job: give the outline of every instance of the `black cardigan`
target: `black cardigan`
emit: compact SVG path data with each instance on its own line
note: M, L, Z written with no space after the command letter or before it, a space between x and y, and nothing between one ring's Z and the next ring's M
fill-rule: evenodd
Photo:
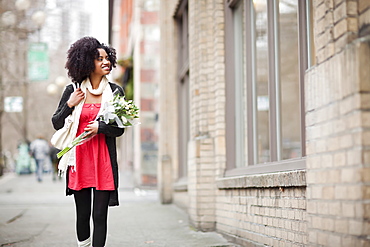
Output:
M102 121L99 121L99 125L98 132L106 135L106 142L108 149L110 157L112 168L115 186L115 190L110 193L110 197L109 206L119 206L118 195L118 168L116 146L116 137L121 136L124 132L124 128L118 128L117 126L110 124L109 125ZM70 115L74 111L74 107L70 108L67 104L71 94L73 93L74 89L72 85L68 85L65 89L61 98L57 109L52 117L52 122L55 129L57 130L62 128L64 124L65 118ZM124 91L119 85L109 82L113 93L117 88L120 94L120 95L124 95ZM66 174L67 183L66 184L66 195L72 195L73 191L68 188L68 174Z

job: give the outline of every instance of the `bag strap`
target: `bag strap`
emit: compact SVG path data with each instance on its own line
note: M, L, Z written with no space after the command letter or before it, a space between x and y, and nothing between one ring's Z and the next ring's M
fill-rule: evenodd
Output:
M71 84L72 84L74 91L76 90L76 85L73 81Z

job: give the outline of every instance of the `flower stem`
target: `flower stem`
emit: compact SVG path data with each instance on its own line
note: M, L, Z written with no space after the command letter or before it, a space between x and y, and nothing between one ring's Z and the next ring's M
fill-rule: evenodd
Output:
M59 159L60 158L74 147L79 144L86 139L87 138L85 138L88 132L86 131L82 133L79 136L73 140L71 144L66 147L61 151L57 154L57 158Z

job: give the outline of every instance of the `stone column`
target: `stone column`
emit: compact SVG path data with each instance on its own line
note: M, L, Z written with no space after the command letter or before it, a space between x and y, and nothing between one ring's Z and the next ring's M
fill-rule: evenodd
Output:
M177 179L178 169L178 153L177 149L178 145L177 136L178 136L177 93L177 60L178 54L176 41L177 37L175 21L170 13L174 13L177 5L177 1L167 0L160 0L160 25L161 33L160 56L161 58L159 88L160 93L159 102L159 119L160 125L158 147L158 185L160 201L163 203L171 203L173 199L173 182Z

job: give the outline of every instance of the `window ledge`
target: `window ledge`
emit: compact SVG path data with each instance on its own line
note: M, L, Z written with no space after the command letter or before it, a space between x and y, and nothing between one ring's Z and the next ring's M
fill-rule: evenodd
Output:
M175 183L173 187L176 192L186 191L188 190L188 186L187 177L183 177L181 178Z
M248 175L235 177L231 177L221 178L217 179L217 185L219 189L247 188L283 187L289 187L306 186L306 170L293 170L295 171L278 172L274 173L262 174Z

